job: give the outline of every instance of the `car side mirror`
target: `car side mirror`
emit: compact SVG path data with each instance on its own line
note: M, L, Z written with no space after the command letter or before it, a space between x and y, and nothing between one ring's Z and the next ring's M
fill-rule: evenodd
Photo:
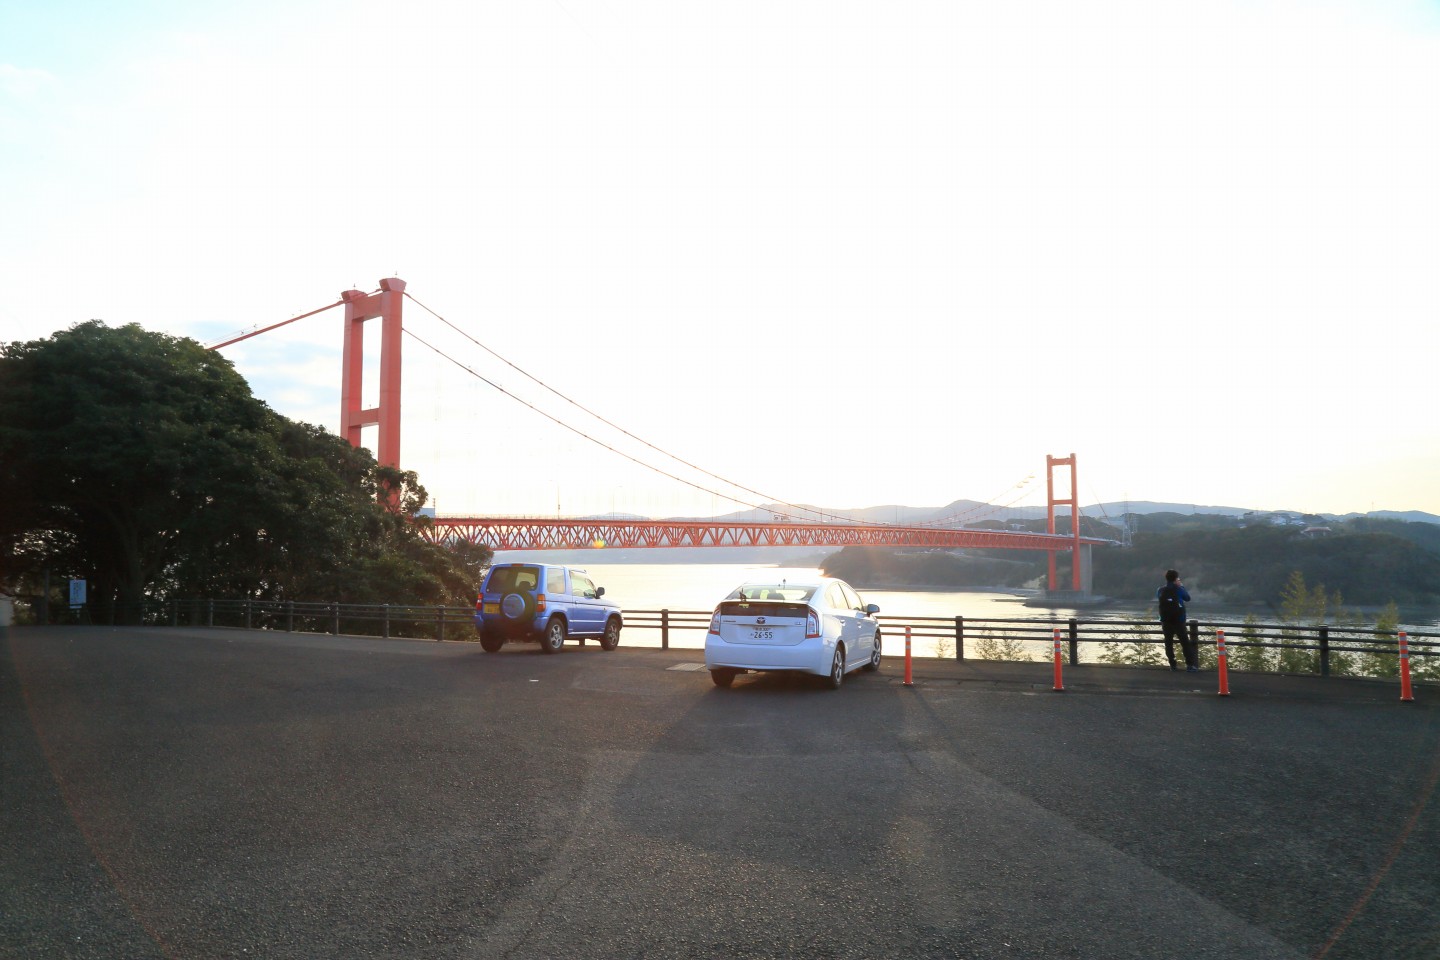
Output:
M597 599L604 596L605 592L605 587L597 587L595 592L595 596Z
M877 604L871 603L866 606L865 611L867 615L873 615L878 613L880 609Z

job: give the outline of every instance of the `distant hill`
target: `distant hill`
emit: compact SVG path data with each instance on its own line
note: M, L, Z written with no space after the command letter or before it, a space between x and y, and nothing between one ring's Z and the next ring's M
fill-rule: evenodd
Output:
M773 504L754 509L729 513L718 517L690 517L669 519L718 519L742 522L763 522L782 517L795 520L821 520L839 517L860 522L909 525L931 523L953 519L961 524L999 517L1016 520L1044 519L1048 515L1046 506L998 507L978 501L963 499L938 507L917 507L891 504L856 508L844 508ZM1245 507L1150 501L1124 501L1081 505L1082 515L1095 519L1108 518L1117 522L1127 513L1139 515L1170 513L1183 515L1236 517L1292 515L1296 517L1315 516L1337 521L1363 517L1440 524L1440 516L1422 511L1399 511L1385 510L1339 514L1311 514L1297 510L1257 510Z
M1395 511L1381 510L1379 511L1371 511L1363 514L1357 513L1346 514L1337 519L1350 519L1361 517L1376 519L1387 519L1423 523L1440 524L1440 516L1422 511Z
M1082 534L1102 539L1120 540L1121 518L1127 513L1140 518L1131 529L1150 536L1172 534L1190 538L1196 529L1270 526L1275 520L1292 518L1289 529L1298 531L1307 516L1348 527L1350 532L1386 535L1410 542L1429 554L1440 554L1440 516L1420 511L1373 511L1366 513L1308 515L1295 511L1254 511L1239 507L1142 501L1082 505ZM715 517L665 517L670 520L725 520L738 522L813 521L840 517L858 522L912 525L949 521L962 525L1002 529L1008 527L1044 531L1046 518L1045 507L1007 508L1000 512L1004 520L995 520L996 508L978 501L960 499L938 507L914 507L890 504L855 509L774 504ZM527 559L572 564L686 563L740 563L818 566L837 555L839 548L789 547L729 547L661 549L591 549L556 551L510 551L496 557L503 560ZM944 567L920 572L917 564L906 560L906 569L887 569L883 574L897 582L1011 585L1023 580L1014 568L947 561L931 561ZM971 555L1009 561L1034 561L1044 555L1026 556L1024 551L972 551ZM1315 575L1329 575L1332 587L1355 578L1314 568ZM1069 532L1068 512L1057 518L1059 532ZM1272 592L1273 570L1268 572L1261 594ZM1229 590L1242 594L1246 580L1242 577ZM1146 564L1135 575L1148 578L1154 574ZM1113 582L1102 585L1116 591L1130 587ZM880 574L868 559L862 569ZM1123 566L1108 558L1101 568ZM1359 595L1369 595L1375 587L1368 583ZM1440 592L1440 588L1426 586L1420 593ZM648 519L627 514L616 519ZM1108 592L1097 582L1097 592Z

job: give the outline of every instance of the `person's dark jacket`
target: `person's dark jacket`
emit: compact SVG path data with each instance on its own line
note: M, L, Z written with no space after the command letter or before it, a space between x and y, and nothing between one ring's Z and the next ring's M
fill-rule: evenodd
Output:
M1167 591L1173 591L1179 602L1177 611L1171 615L1167 617L1165 604L1161 604L1161 620L1171 622L1182 623L1186 621L1185 605L1190 602L1191 597L1186 589L1178 583L1168 583L1156 590L1157 603Z

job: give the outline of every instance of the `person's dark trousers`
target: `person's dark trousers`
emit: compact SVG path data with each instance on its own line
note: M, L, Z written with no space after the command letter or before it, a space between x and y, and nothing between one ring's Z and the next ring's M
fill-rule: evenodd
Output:
M1181 624L1181 630L1180 634L1182 650L1187 666L1191 670L1198 670L1199 666L1198 645L1195 635L1188 628L1188 624Z
M1177 669L1177 663L1175 655L1174 642L1178 638L1181 643L1183 653L1188 667L1196 664L1191 662L1192 654L1187 630L1185 622L1168 622L1162 621L1166 657L1172 671Z

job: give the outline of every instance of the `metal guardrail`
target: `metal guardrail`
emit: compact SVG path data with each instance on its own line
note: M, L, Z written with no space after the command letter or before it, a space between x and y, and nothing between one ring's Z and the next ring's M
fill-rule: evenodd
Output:
M244 600L193 599L189 600L144 601L139 604L115 604L110 623L150 625L224 626L280 631L426 638L438 640L475 639L471 607Z
M458 640L474 640L473 607L462 607L247 600L193 599L144 602L138 605L118 605L111 622L158 625L229 626L256 629ZM967 644L1013 641L1050 645L1057 630L1068 647L1068 663L1081 663L1081 646L1121 644L1162 645L1163 635L1159 622L1135 619L913 617L878 614L883 632L892 637L908 628L913 638L953 644L954 659L967 659ZM1213 648L1215 631L1224 629L1233 662L1237 650L1248 648L1314 653L1319 675L1330 676L1335 654L1399 655L1396 632L1337 625L1306 626L1280 623L1252 623L1191 620L1188 625L1191 638L1202 648ZM707 631L712 610L623 610L626 630L658 631L661 649L670 649L673 632ZM1408 633L1410 655L1417 658L1440 657L1440 632Z
M1124 644L1163 645L1163 629L1157 621L1135 619L1119 620L980 618L878 616L883 628L910 630L913 637L952 641L956 660L966 660L966 639L1007 640L1051 644L1057 630L1068 647L1068 663L1081 663L1080 644ZM1199 647L1214 647L1216 630L1224 630L1233 661L1237 649L1247 648L1313 652L1318 654L1318 672L1323 676L1331 675L1334 653L1399 655L1397 632L1331 625L1309 626L1278 623L1255 623L1188 620L1187 627L1190 638ZM1408 633L1411 656L1440 656L1440 633Z

